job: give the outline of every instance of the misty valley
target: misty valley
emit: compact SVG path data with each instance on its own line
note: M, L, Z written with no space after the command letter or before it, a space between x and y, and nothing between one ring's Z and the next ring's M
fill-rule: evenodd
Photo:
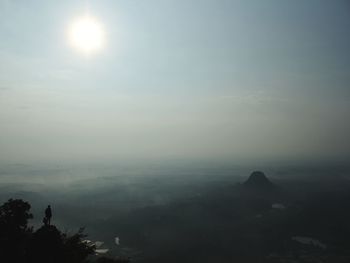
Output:
M350 263L350 51L350 0L335 0L282 1L276 0L59 0L0 0L0 263Z
M31 204L34 217L29 223L38 229L41 225L45 207L50 204L53 212L52 223L60 229L72 232L84 226L88 241L96 245L97 256L123 257L128 258L133 262L304 262L350 262L350 183L347 170L287 169L257 171L246 169L234 169L222 171L218 168L197 173L176 171L156 171L148 170L147 174L137 173L117 172L95 169L90 170L92 175L73 180L75 171L55 169L30 172L39 174L36 181L23 183L26 172L16 172L23 177L16 183L1 183L1 204L11 197L26 200ZM59 173L72 173L71 179L57 179ZM40 181L40 173L52 174ZM13 173L17 168L6 172ZM48 186L45 180L50 180Z

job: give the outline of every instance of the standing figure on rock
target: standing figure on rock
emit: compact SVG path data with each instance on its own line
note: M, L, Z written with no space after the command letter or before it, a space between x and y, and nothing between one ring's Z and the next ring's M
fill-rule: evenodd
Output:
M45 225L50 225L51 223L51 221L52 213L51 208L49 204L48 206L45 210L45 214L46 224L44 221Z

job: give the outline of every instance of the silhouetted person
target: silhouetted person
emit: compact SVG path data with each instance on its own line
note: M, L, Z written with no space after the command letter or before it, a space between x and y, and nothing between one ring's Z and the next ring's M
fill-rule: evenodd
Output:
M48 206L45 210L45 215L46 221L45 219L43 220L45 225L50 225L51 221L52 213L50 205L48 205Z

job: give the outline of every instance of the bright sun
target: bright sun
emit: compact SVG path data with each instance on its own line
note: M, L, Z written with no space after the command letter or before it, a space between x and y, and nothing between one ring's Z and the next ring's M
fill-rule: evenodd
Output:
M95 18L89 15L85 15L80 17L73 21L69 28L69 40L72 46L78 50L86 54L89 54L96 51L100 50L104 45L105 39L105 35L103 27L101 23Z

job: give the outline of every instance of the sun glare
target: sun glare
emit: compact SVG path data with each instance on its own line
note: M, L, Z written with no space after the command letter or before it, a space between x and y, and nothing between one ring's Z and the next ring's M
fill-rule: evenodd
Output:
M99 50L103 47L105 39L105 35L103 27L101 23L95 18L89 15L86 15L81 17L74 20L69 29L69 40L71 45L78 50L86 54L90 54L91 53Z

